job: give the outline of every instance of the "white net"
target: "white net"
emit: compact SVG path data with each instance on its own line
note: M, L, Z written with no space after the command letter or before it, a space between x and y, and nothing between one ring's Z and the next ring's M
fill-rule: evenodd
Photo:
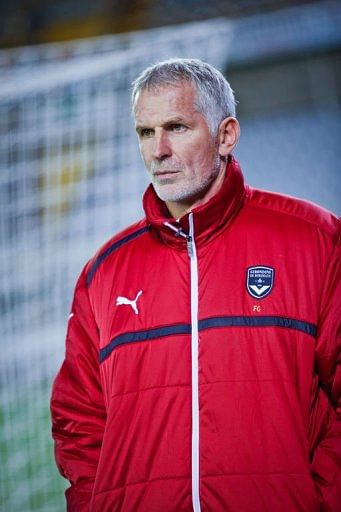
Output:
M50 434L48 405L51 381L63 356L65 325L75 280L85 262L102 243L116 231L141 216L141 196L147 181L139 155L130 113L130 84L141 70L154 61L176 55L198 57L220 66L224 55L217 51L221 39L228 45L230 24L220 20L214 22L199 24L135 35L139 42L127 49L57 62L15 69L0 90L1 268L1 364L0 368L1 390L1 509L8 511L63 511L63 480L58 478L54 464Z
M5 68L6 54L0 52L0 66L4 65L0 99L0 265L1 356L0 360L1 450L1 494L0 509L9 512L58 512L64 509L63 492L64 484L54 465L49 422L49 396L52 379L63 357L65 326L75 280L85 262L103 242L115 232L141 216L141 196L148 181L139 154L130 114L130 83L144 67L157 60L175 56L196 57L208 61L222 70L236 52L228 51L232 43L236 50L243 39L242 23L246 24L247 42L253 29L258 33L258 52L263 50L265 20L233 24L220 19L128 35L73 43L72 48L55 45L16 51L16 69ZM340 181L336 163L341 159L337 136L340 130L337 100L332 100L328 108L297 110L293 113L259 114L244 118L241 144L238 153L250 181L256 184L312 198L330 208L339 209ZM254 46L245 45L243 57L254 58ZM319 29L321 17L314 14L317 35ZM296 12L292 17L296 34L298 16ZM251 79L246 85L250 93L255 89ZM286 17L285 31L289 35L290 25ZM69 58L64 61L66 47L70 50Z

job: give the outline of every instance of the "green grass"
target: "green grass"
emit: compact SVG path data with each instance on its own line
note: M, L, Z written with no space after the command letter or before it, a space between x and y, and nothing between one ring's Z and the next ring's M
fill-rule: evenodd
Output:
M34 389L26 390L20 390L20 396L16 394L14 400L2 400L0 412L0 454L1 458L0 471L0 509L7 512L61 512L65 510L64 491L68 484L59 474L54 461L53 446L50 431L49 398L50 392L50 383L45 383Z

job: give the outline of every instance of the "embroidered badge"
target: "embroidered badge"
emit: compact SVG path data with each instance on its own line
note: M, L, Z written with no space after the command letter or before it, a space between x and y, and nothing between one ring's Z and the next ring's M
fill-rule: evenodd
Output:
M256 266L247 268L247 282L246 284L248 293L253 297L257 299L262 299L269 295L272 290L274 283L274 276L275 272L273 268L265 266Z

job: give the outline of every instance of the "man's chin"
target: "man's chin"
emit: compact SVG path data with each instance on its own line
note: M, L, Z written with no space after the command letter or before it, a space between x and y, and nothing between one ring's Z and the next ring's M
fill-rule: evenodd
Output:
M154 189L156 193L161 200L165 202L175 202L181 200L183 195L183 191L175 190L173 186L172 188L171 183L169 183L164 182L161 184L157 183L157 184L153 183Z
M157 195L161 200L165 202L185 204L189 202L198 200L206 194L207 187L189 187L187 183L187 188L184 183L182 186L178 184L175 187L173 182L172 184L162 183L162 184L153 182L153 186L155 191Z

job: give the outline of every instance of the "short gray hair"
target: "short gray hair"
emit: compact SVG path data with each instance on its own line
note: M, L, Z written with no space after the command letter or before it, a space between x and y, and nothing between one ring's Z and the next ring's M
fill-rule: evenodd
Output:
M205 118L212 134L216 135L220 124L225 117L236 116L236 102L233 91L225 77L215 68L209 64L196 59L173 58L168 60L157 63L145 69L132 84L132 101L133 109L135 109L137 98L140 92L144 90L155 90L163 86L173 86L185 81L193 83L196 87L197 93L196 106L198 110Z

